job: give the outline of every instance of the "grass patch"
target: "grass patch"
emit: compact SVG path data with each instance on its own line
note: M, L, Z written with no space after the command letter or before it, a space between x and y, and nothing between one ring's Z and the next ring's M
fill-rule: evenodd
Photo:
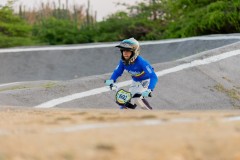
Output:
M58 84L54 82L49 82L44 84L41 86L47 89L49 89L54 87Z
M215 89L220 92L224 93L229 97L232 99L237 100L239 101L240 99L240 93L235 89L226 89L223 85L219 84L215 85L217 86L214 86Z
M34 88L34 86L20 85L16 85L18 86L12 86L4 88L0 88L0 92L9 91L17 90L26 89ZM46 89L49 89L54 87L57 86L57 83L53 82L49 82L47 83L43 84L40 86Z
M233 88L232 89L228 89L223 86L224 85L218 84L215 86L214 87L216 90L225 94L230 98L231 102L232 105L234 109L240 109L240 104L239 106L240 98L240 94L238 90Z
M17 90L24 89L28 89L32 87L26 86L12 86L14 87L9 87L0 89L0 92L9 91Z

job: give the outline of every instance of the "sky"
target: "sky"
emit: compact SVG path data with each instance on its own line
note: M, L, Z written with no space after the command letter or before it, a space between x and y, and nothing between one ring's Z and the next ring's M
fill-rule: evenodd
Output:
M119 6L115 5L119 2L122 3L126 3L132 5L138 2L141 2L145 0L90 0L90 6L92 15L94 15L95 11L97 12L97 21L101 21L102 19L108 15L113 13L119 10L124 10L127 9L123 6ZM21 5L26 6L26 9L36 9L40 6L41 6L42 1L45 5L48 1L52 5L54 1L57 4L59 4L59 1L62 4L66 3L66 0L17 0L13 0L15 1L14 6L15 9L18 9L18 6ZM84 8L87 8L87 4L88 0L68 0L69 7L74 6L72 5L84 6ZM0 5L5 5L7 2L7 0L0 0Z

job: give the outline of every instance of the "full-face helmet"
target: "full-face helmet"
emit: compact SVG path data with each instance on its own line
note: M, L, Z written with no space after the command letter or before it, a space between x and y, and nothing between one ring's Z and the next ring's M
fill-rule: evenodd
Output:
M124 63L124 64L128 65L134 63L135 60L140 53L140 47L139 43L136 39L132 38L128 39L126 39L121 42L120 43L120 44L115 47L121 48L120 49L120 50L122 54L122 60ZM124 50L131 51L132 53L132 54L129 60L125 60L123 56L123 52Z

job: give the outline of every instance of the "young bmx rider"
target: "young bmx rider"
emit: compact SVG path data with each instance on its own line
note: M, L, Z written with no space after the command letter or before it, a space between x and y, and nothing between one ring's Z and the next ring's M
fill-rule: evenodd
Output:
M136 109L134 108L138 105L143 109L147 109L151 110L152 108L149 104L145 98L151 96L151 93L154 89L158 80L158 78L155 73L153 68L144 58L139 55L140 53L140 47L139 43L136 39L132 38L123 40L119 45L115 46L119 48L120 48L121 55L121 59L118 65L112 74L109 80L106 80L105 83L108 87L109 85L112 90L112 87L111 87L122 74L124 70L127 70L131 75L133 80L131 85L130 86L129 91L133 95L137 93L139 93L143 96L140 98L132 98L133 102L125 104L124 106L120 106L120 109L127 108Z

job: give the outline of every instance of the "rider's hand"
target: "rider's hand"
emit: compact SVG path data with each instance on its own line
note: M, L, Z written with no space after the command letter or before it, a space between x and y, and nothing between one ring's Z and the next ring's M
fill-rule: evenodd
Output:
M147 89L146 91L142 92L142 96L145 97L151 97L151 89Z
M110 86L111 91L114 83L114 80L105 80L105 85Z

